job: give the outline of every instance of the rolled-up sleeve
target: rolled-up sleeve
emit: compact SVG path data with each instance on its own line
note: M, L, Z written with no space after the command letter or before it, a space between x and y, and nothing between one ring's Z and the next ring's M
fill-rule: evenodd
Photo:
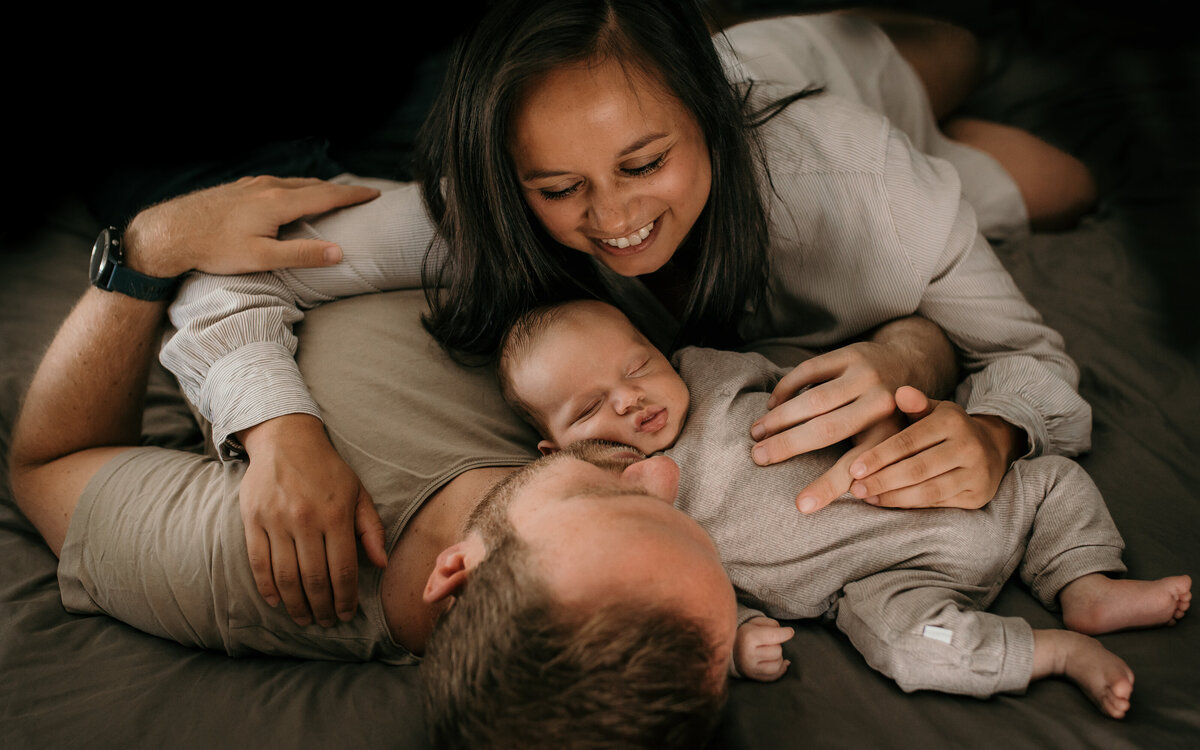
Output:
M956 174L947 163L915 153L899 134L893 134L889 147L885 181L891 215L900 243L925 289L916 311L941 327L957 349L967 374L955 397L968 413L996 415L1026 431L1029 447L1026 457L1044 454L1075 455L1090 448L1091 408L1078 393L1079 369L1065 351L1061 334L1044 324L1040 314L1027 301L977 228L973 208L962 198Z
M320 417L319 409L307 390L294 359L298 342L292 330L303 317L303 310L339 298L389 290L420 287L423 263L439 264L445 253L441 243L434 243L434 227L426 212L417 185L344 177L335 181L378 186L383 193L374 201L289 225L280 232L283 239L305 238L335 241L343 250L343 262L329 267L226 276L194 273L185 281L168 313L174 330L168 335L159 359L178 379L186 396L212 425L212 437L223 458L233 458L227 438L239 431L284 414L305 413Z

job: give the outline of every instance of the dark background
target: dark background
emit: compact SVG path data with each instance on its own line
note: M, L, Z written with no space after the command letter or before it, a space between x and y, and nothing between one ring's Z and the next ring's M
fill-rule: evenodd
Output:
M0 455L5 454L20 395L57 326L86 285L86 255L100 223L120 223L143 202L200 184L252 171L351 169L367 174L403 175L409 141L437 82L437 53L474 15L471 5L440 3L421 9L422 23L343 14L261 20L204 9L199 17L88 18L73 10L56 18L8 19L3 55L7 176L0 253ZM1154 0L1118 9L1070 0L1005 2L890 2L889 7L939 14L978 31L995 66L967 107L971 113L1024 127L1080 156L1095 169L1102 191L1097 211L1072 232L1041 234L999 246L996 253L1081 367L1080 393L1094 408L1093 451L1079 459L1101 489L1128 544L1126 561L1139 579L1185 572L1200 579L1200 365L1180 352L1197 352L1196 260L1200 198L1198 62L1195 28ZM0 743L4 748L427 747L416 712L418 673L377 664L341 664L269 658L233 659L150 638L108 618L71 616L62 611L53 556L11 500L4 461L0 463L0 710ZM906 694L866 666L844 637L817 623L801 623L787 651L794 665L781 684L737 683L712 748L1097 748L1200 748L1200 646L1194 612L1175 628L1102 637L1138 674L1133 712L1123 723L1101 718L1073 687L1060 680L1041 680L1024 696L1000 696L988 701L929 693ZM994 609L1041 627L1058 627L1058 620L1010 582ZM834 7L831 3L726 2L723 17ZM175 388L163 376L150 410L170 409L191 426ZM73 203L56 211L65 198L84 198L93 216ZM40 229L28 242L10 236Z
M41 18L10 22L7 50L9 175L0 239L20 237L66 196L82 197L100 223L123 225L141 207L181 192L253 172L328 177L341 171L408 180L413 138L440 83L446 52L454 37L483 11L484 0L428 3L410 18L388 22L380 15L332 11L304 17L230 14L211 9L168 22L162 16ZM939 17L976 30L997 59L1015 58L1032 69L1043 90L1021 92L1039 107L1013 106L1014 92L995 89L1007 80L1030 81L1030 76L997 76L991 90L987 82L963 108L972 114L1024 127L1080 157L1095 170L1102 196L1101 210L1138 211L1145 203L1168 201L1186 216L1200 216L1200 165L1194 141L1200 132L1200 51L1194 26L1168 10L1165 0L1108 5L1080 0L892 0L875 6ZM1200 306L1194 300L1200 218L1192 218L1197 232L1160 232L1152 222L1134 222L1139 236L1127 238L1159 280L1178 340L1189 349L1200 345ZM810 0L709 0L709 7L720 22L778 13L848 7L851 3ZM996 99L1007 102L1003 111L990 106Z

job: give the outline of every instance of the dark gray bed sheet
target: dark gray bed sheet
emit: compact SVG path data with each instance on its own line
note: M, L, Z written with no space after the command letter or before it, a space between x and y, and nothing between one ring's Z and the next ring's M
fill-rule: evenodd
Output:
M1081 460L1099 485L1126 540L1130 575L1145 579L1183 572L1200 578L1200 378L1195 349L1197 178L1194 67L1180 70L1177 59L1088 46L1070 63L1018 49L981 108L1075 146L1103 178L1104 202L1076 232L1035 236L998 250L1029 298L1062 333L1083 371L1082 392L1095 408L1094 449ZM415 670L371 664L306 663L282 659L233 659L155 639L107 618L68 616L60 606L53 556L12 503L5 466L0 489L0 746L5 748L308 747L424 747ZM1102 636L1104 644L1128 661L1137 676L1132 709L1125 721L1104 720L1074 687L1057 679L1039 682L1023 696L1001 696L986 701L928 693L907 695L868 667L841 634L804 622L786 651L794 666L776 685L737 683L714 746L725 748L845 747L1200 748L1200 612L1173 628ZM50 336L85 284L84 266L97 223L75 205L25 238L5 242L0 293L0 446L6 451L20 393ZM198 439L168 379L158 378L154 387L149 428L157 442L185 446ZM1037 628L1059 625L1016 584L1009 583L994 610L1028 618ZM1103 67L1120 75L1094 76Z

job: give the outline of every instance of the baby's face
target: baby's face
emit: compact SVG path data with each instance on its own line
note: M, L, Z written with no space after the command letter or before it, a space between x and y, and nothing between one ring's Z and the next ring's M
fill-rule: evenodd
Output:
M574 303L545 331L541 333L530 351L512 366L510 376L517 394L546 427L548 440L541 444L543 450L564 447L582 439L598 439L624 443L649 454L671 446L680 432L688 410L689 396L686 386L665 357L637 331L619 311L600 303Z

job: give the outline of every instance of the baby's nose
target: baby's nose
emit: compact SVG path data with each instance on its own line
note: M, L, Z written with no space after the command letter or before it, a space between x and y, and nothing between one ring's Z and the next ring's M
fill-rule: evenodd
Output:
M644 394L641 389L633 388L624 388L619 391L614 399L614 404L619 415L623 415L641 410L644 399Z

